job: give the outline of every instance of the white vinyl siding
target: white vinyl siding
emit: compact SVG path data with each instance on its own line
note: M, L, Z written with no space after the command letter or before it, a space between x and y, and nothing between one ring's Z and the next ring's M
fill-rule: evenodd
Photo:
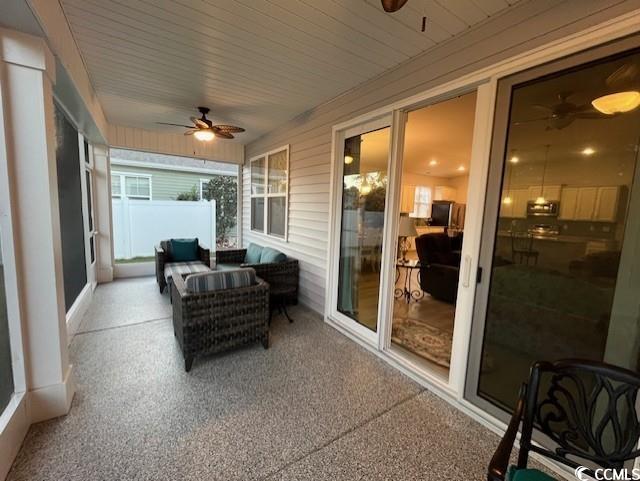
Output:
M481 26L471 29L388 72L354 89L299 116L246 146L246 160L286 142L290 144L288 243L258 235L250 231L250 168L247 160L243 168L243 245L253 242L277 248L300 261L300 302L319 312L324 312L328 232L332 126L397 101L402 100L448 81L477 70L632 10L631 4L613 0L598 2L556 2L549 0L522 3L490 19Z

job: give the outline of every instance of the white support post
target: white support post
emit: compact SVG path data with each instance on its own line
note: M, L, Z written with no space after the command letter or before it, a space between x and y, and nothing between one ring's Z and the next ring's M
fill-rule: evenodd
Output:
M94 210L97 233L96 240L97 272L97 279L98 283L112 282L114 274L114 256L112 216L111 179L108 147L104 145L93 145L94 171Z
M217 243L217 233L216 228L217 230L216 219L216 211L217 207L215 199L213 199L209 202L211 210L211 233L210 248L210 252L215 252Z
M19 298L22 311L22 327L25 341L24 352L26 371L27 407L31 423L67 414L75 389L71 366L68 359L57 177L55 150L56 140L52 89L55 78L55 61L44 40L10 30L0 29L0 64L4 81L7 155L10 171L14 205L15 245Z

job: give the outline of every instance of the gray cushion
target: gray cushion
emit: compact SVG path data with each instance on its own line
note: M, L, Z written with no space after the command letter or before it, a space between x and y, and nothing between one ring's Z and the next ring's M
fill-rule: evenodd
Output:
M275 249L268 247L264 247L261 254L260 261L261 264L277 263L284 262L288 259L285 254Z
M199 273L203 273L210 272L210 268L198 260L194 262L174 262L165 264L164 273L165 279L168 284L174 275L180 275L184 277L190 274Z
M190 292L198 293L238 288L248 287L256 284L256 275L254 269L250 268L240 268L242 269L215 271L204 273L192 274L187 277L185 281L186 288Z
M263 247L256 244L250 243L247 248L244 263L247 264L256 264L260 263L261 253L262 255Z

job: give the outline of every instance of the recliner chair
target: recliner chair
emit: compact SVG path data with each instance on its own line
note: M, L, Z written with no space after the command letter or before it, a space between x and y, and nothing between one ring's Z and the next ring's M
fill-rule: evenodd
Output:
M457 296L460 260L460 254L453 251L450 237L444 233L428 233L416 238L415 243L418 256L421 264L420 273L420 283L422 290L429 294L434 298L451 304L455 304Z

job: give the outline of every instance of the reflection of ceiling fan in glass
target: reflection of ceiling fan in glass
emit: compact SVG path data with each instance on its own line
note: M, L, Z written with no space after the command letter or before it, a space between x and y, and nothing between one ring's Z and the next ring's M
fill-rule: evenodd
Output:
M604 115L598 111L590 104L575 104L569 100L573 93L571 92L562 92L558 94L558 102L550 106L537 104L532 106L536 109L547 113L542 117L519 121L515 122L515 126L535 122L547 122L546 130L560 130L570 125L577 119L599 119L608 118L608 116Z

